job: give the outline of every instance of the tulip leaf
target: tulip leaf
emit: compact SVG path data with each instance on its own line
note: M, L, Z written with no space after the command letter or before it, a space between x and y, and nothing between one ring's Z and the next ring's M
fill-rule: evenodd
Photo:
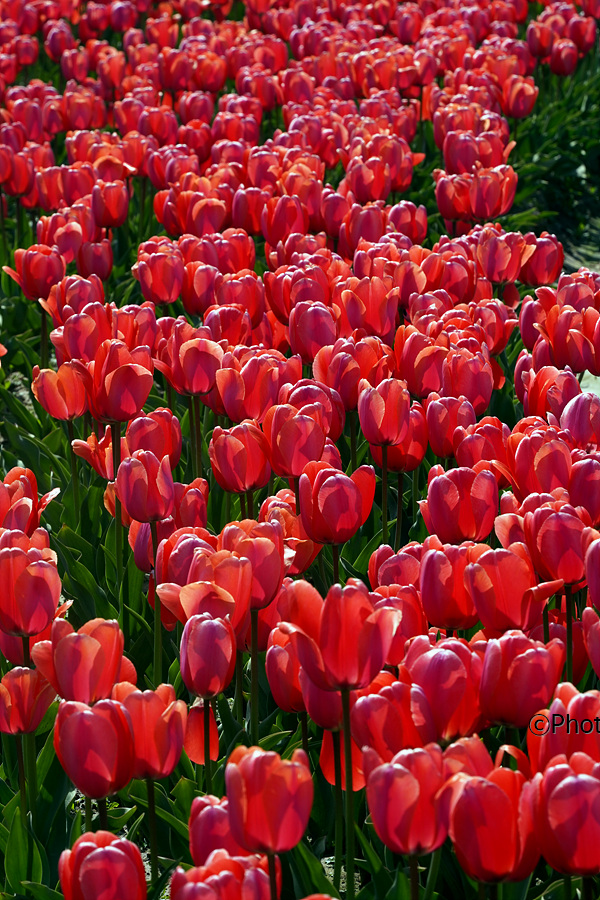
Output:
M301 841L296 847L291 850L287 856L295 885L295 896L304 896L314 893L321 893L333 897L339 898L339 894L326 876L321 862L312 853L304 841Z
M189 839L189 830L187 824L162 807L160 800L161 793L157 791L156 802L156 812L157 816L170 825L173 830L187 842ZM146 809L148 804L147 796L144 783L139 782L133 782L129 793L130 799L134 800L136 803Z
M32 881L41 884L43 873L43 867L41 854L36 840L23 824L19 809L15 809L11 824L5 857L5 872L8 884L16 894L24 881Z
M376 888L376 895L381 898L388 896L391 897L395 895L389 893L393 884L391 874L383 865L381 860L369 840L363 833L359 827L355 823L355 833L359 844L365 856L364 862L356 860L358 865L370 873Z
M45 885L27 881L21 882L27 890L27 893L35 900L64 900L62 893L52 889Z

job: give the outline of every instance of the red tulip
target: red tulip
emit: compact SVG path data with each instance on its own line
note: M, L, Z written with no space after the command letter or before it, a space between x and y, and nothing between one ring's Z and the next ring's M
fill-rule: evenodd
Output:
M420 582L421 600L424 612L430 624L437 627L447 629L467 629L475 625L479 617L472 598L464 586L464 573L467 565L488 549L486 545L477 545L470 542L466 542L458 546L447 544L436 547L432 545L423 555L420 568Z
M49 369L40 370L38 366L34 366L32 390L37 400L48 413L54 418L62 420L71 419L83 415L87 410L87 397L84 384L79 371L70 361L60 365L56 373Z
M39 526L41 514L49 503L59 492L58 487L43 496L38 497L37 488L37 481L33 472L29 469L17 466L11 469L0 483L0 527L20 530L31 536Z
M486 778L460 773L452 777L443 789L440 798L442 806L447 805L448 829L459 863L469 877L486 882L521 881L531 874L539 858L539 850L531 812L532 786L521 772L496 767Z
M427 499L419 502L421 513L430 534L436 534L443 543L459 543L464 540L480 541L487 537L491 532L498 509L498 485L495 477L489 469L479 466L475 469L465 468L456 468L444 473L440 465L430 469L428 486Z
M117 472L116 484L118 496L125 511L131 518L141 522L155 522L166 518L172 513L174 505L174 487L169 459L166 455L160 461L151 451L137 450L130 457L122 461Z
M154 690L141 691L129 682L121 682L112 689L111 699L121 702L129 714L135 738L135 753L133 778L144 779L158 779L166 777L171 774L178 763L181 755L186 727L187 715L187 708L183 700L176 700L174 688L167 684L161 684Z
M101 700L92 707L76 701L62 701L59 707L55 725L54 747L62 767L78 789L87 796L93 798L103 798L123 788L132 779L135 757L134 739L130 716L121 704L112 700Z
M282 760L277 753L264 751L257 747L243 747L239 746L229 757L225 773L231 831L235 840L252 852L281 853L292 849L301 839L308 823L313 799L313 784L306 755L302 750L295 750L290 760Z
M401 750L425 745L436 738L436 730L430 705L422 688L417 685L396 681L391 685L385 686L377 693L370 693L357 699L351 713L351 728L353 737L359 746L372 748L382 760L388 762Z
M243 856L246 852L234 839L231 833L229 818L229 802L227 797L220 799L212 795L205 795L193 799L190 811L189 823L190 845L190 852L195 866L204 866L213 850L224 849L232 856Z
M50 640L38 642L32 649L32 658L37 668L52 685L57 694L64 699L90 704L109 697L114 684L121 680L135 681L136 676L134 667L123 655L124 638L116 620L93 619L87 622L77 631L63 618L58 618L53 622Z
M375 489L375 473L371 466L361 466L349 477L325 463L313 462L307 464L300 478L299 485L302 521L307 534L313 540L319 543L331 543L340 544L351 538L365 522L371 510Z
M298 712L305 711L305 705L299 680L300 663L292 639L277 627L271 630L268 641L265 664L267 678L274 701L279 708L287 712Z
M234 673L236 656L236 636L229 618L215 618L205 613L200 615L194 615L189 618L184 628L181 640L181 672L184 683L190 692L208 699L215 697L228 686Z
M535 712L549 703L563 670L565 659L565 648L562 642L555 639L546 644L532 640L519 631L508 631L501 638L488 641L486 645L480 687L480 701L482 712L490 721L513 725L518 728L527 726Z
M48 626L55 615L60 597L61 581L57 571L55 557L49 550L39 550L27 541L24 549L20 546L8 546L0 547L0 582L3 586L0 598L0 628L9 635L28 636L38 634Z
M59 874L61 889L66 900L85 900L89 897L101 897L105 900L121 900L126 897L130 900L146 900L147 894L144 865L141 854L137 846L131 842L105 831L83 833L74 843L72 849L63 851L59 860Z
M50 247L43 245L33 245L26 249L16 249L15 254L15 261L16 271L7 266L2 267L19 285L27 298L31 300L47 299L53 285L57 284L65 275L66 270L65 263L56 246Z
M31 733L35 731L55 698L55 691L39 671L29 668L15 667L2 677L0 681L0 731L4 733L15 734Z
M115 422L126 421L139 414L146 401L153 384L153 365L148 347L141 346L130 351L123 342L116 340L106 340L99 347L94 360L88 364L83 373L88 393L90 409L94 418L104 422Z
M476 415L472 405L464 396L456 397L441 397L435 393L430 393L425 403L429 441L434 454L442 459L452 456L454 451L454 434L457 427L467 428L476 423Z
M128 452L132 454L139 450L151 451L161 461L165 455L169 457L170 464L172 469L176 466L180 459L182 443L181 429L179 420L169 408L159 408L146 415L140 415L131 420L127 426L126 437ZM125 458L125 454L121 453L121 459Z
M403 665L411 681L422 688L429 702L434 720L438 739L447 740L471 734L479 729L484 721L479 704L479 690L482 667L482 655L478 649L472 649L464 640L446 639L432 645L429 636L416 636L408 649Z
M269 605L279 590L285 574L283 532L278 522L257 522L251 519L246 519L239 523L230 523L222 531L217 544L219 550L227 550L241 557L247 558L252 563L252 584L250 600L250 607L261 609Z
M361 428L366 439L370 444L381 445L394 445L401 444L407 436L410 422L410 397L405 382L390 378L380 382L375 388L365 379L361 379L359 385L358 412Z
M209 456L216 481L225 490L241 493L263 487L267 484L271 474L271 468L269 464L269 449L267 440L254 421L247 420L229 429L225 430L218 426L214 427L209 447Z
M562 580L538 584L530 555L522 544L516 543L504 549L486 551L466 567L464 578L465 586L485 627L502 632L514 628L528 630L536 625L541 618L544 605L551 596L562 587Z
M304 413L302 407L298 409L290 404L281 404L270 407L262 424L268 445L271 464L275 474L299 478L308 462L320 460L325 444L325 434L319 409L307 406Z
M600 693L594 690L581 693L569 681L558 685L554 698L548 709L543 709L540 716L536 715L532 718L527 735L527 748L533 772L543 772L554 757L561 755L568 760L583 753L600 762L600 734L595 726L590 728L588 721L595 724L595 720L600 714Z
M595 813L600 795L600 767L596 759L581 753L569 760L562 756L556 757L543 773L538 773L533 782L533 808L535 827L541 851L548 864L558 871L569 875L594 876L600 873L600 855L599 851L600 827Z
M91 207L97 225L104 228L115 228L121 226L127 219L129 204L129 196L126 183L120 180L109 182L98 180L93 186Z
M363 760L366 777L367 801L371 817L378 836L387 847L396 853L412 856L421 856L432 852L443 843L447 835L447 824L441 814L438 792L444 783L442 750L435 744L430 744L425 748L401 750L388 762L384 762L374 750L363 750Z

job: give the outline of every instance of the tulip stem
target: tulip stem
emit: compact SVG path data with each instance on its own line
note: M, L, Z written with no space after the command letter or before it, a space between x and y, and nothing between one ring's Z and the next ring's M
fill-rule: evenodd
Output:
M116 482L117 474L120 463L120 455L121 422L113 422L111 425L112 447L113 467L113 479L115 483L115 538L116 572L117 596L120 623L122 628L124 623L124 605L121 598L121 590L123 570L123 548L121 510L121 503L116 490Z
M276 869L276 858L274 853L267 853L268 860L268 864L270 887L270 892L271 900L278 900Z
M342 861L343 819L342 774L341 737L339 730L332 732L332 736L334 753L334 777L335 781L334 788L335 814L334 851L334 868L333 879L334 887L339 891L340 885Z
M73 494L74 512L74 522L75 530L79 528L80 515L79 492L79 484L77 464L77 458L72 446L74 435L73 423L72 419L67 419L67 426L69 441L69 449L71 470Z
M410 887L410 894L411 900L418 900L419 896L419 877L418 860L415 854L409 856Z
M247 511L246 496L243 492L239 494L240 500L240 508L242 519L248 518Z
M356 421L356 411L352 409L349 413L350 439L351 461L351 468L353 472L357 466L357 444Z
M564 900L571 900L572 895L571 876L566 874L563 879Z
M258 702L259 689L258 678L258 609L252 608L251 611L251 739L254 745L258 745L259 735Z
M193 397L188 394L188 405L189 427L190 439L192 455L192 474L194 478L197 476L196 467L197 463L196 440L196 432L194 418L195 420L194 410Z
M333 568L333 583L335 584L339 583L339 545L335 544L332 544Z
M98 799L98 805L100 824L100 828L107 831L109 830L109 826L107 805L107 801L106 797Z
M419 490L419 469L418 467L413 471L412 486L412 515L413 523L416 519L417 513L417 497Z
M196 454L195 465L196 470L195 475L196 478L202 477L202 464L201 453L202 443L200 398L197 394L193 396L194 417L195 439L195 450Z
M211 769L210 746L210 731L211 719L210 714L211 710L210 703L206 697L203 702L204 736L204 756L205 794L212 794L212 778Z
M298 715L300 721L301 731L302 748L306 754L310 761L309 755L308 734L308 717L306 711L300 711Z
M147 789L148 811L148 822L150 845L151 882L155 883L158 877L157 833L156 820L155 787L152 779L146 778Z
M91 798L85 795L85 832L92 832L92 805Z
M154 604L154 644L153 673L154 683L156 688L162 681L162 637L161 606L160 599L157 591L155 589ZM156 567L156 561L158 546L157 524L155 520L150 522L154 568Z
M243 725L244 718L243 713L243 656L242 652L238 650L236 653L235 674L235 690L234 703L235 717L239 724Z
M23 735L23 746L25 767L29 801L29 808L31 812L32 822L32 828L35 834L37 827L37 812L36 808L37 788L36 750L35 737L35 733L31 732Z
M572 630L573 608L573 602L572 589L571 585L565 585L566 612L566 681L573 682L573 647Z
M400 546L402 527L403 505L404 474L401 470L398 474L398 489L397 510L397 514L394 549L397 552Z
M296 514L297 517L300 517L300 503L299 476L293 479L294 483L295 500Z
M435 890L438 874L441 862L442 847L438 847L432 855L423 900L431 900L432 897Z
M22 634L23 666L27 668L32 668L32 662L30 652L29 637Z
M387 545L388 539L388 514L387 493L388 471L387 459L388 453L388 448L386 444L381 447L382 453L382 531L383 543Z
M550 639L549 628L548 603L546 602L543 609L543 633L544 643L548 644Z
M46 310L42 307L40 307L41 311L41 336L40 361L41 365L40 368L44 369L48 367L49 358L48 337L48 323Z
M355 865L354 852L354 824L352 756L350 714L350 690L346 687L341 690L343 718L345 767L346 825L346 900L354 900L355 889L354 880L354 869Z
M15 735L18 769L18 773L20 797L20 814L23 827L26 828L27 816L27 797L25 772L22 736L20 733Z
M248 518L253 519L254 517L253 491L249 489L246 493L248 514Z
M594 896L594 879L591 877L584 877L582 880L582 900L593 900Z

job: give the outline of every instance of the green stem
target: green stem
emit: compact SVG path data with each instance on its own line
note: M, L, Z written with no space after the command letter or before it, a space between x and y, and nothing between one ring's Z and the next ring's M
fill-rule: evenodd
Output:
M242 519L248 518L247 510L246 497L244 493L239 493L240 503L240 507Z
M548 644L550 639L549 628L548 602L545 602L543 609L543 631L544 643Z
M156 814L155 791L154 782L149 778L146 779L147 788L148 810L148 823L150 842L150 854L151 880L154 885L158 877L157 829Z
M162 635L161 606L160 599L155 589L154 604L154 641L153 674L155 688L162 683ZM153 520L150 524L154 565L156 565L156 561L158 546L157 523Z
M251 740L254 745L258 745L259 735L258 700L259 693L258 676L258 609L252 608L251 611Z
M20 799L20 814L23 827L26 828L28 807L26 786L26 782L24 761L22 735L16 733L15 737L18 767L18 772Z
M308 717L306 711L300 711L298 714L299 722L300 720L301 732L302 748L306 754L308 759L309 757L308 730Z
M109 830L109 826L107 805L107 801L106 797L98 799L98 804L100 824L100 828L107 831Z
M410 894L411 900L418 900L419 896L419 878L418 861L416 855L410 855L409 858L410 884Z
M67 419L67 426L69 441L69 449L72 481L74 510L74 526L76 531L79 527L80 515L79 484L77 462L77 458L72 446L74 435L73 423L72 419Z
M432 900L433 894L435 890L439 870L441 861L442 847L438 847L432 855L423 900Z
M593 877L584 877L582 880L582 900L594 900L594 895L595 885Z
M22 637L23 663L24 668L32 668L32 662L30 652L29 637L24 635Z
M38 793L37 784L37 773L36 764L37 760L35 734L31 732L23 735L23 747L26 777L28 789L29 807L31 811L33 832L37 833L37 816L36 801Z
M268 864L270 887L270 894L271 900L278 900L276 869L276 857L274 853L267 853L268 860Z
M244 721L243 704L243 654L239 649L236 653L235 674L235 689L234 704L235 718L242 726Z
M351 467L354 472L357 466L357 444L356 421L356 410L350 410L349 414L351 461Z
M334 754L334 772L335 778L334 791L335 813L334 852L334 868L333 881L335 888L339 891L340 887L342 860L343 826L343 807L342 784L342 761L341 736L339 731L334 731L332 734Z
M382 451L382 531L383 543L387 545L388 539L388 533L387 494L388 470L387 461L388 449L387 445L383 445L381 449Z
M201 419L201 403L199 395L193 395L194 416L195 438L196 462L195 464L196 468L195 477L202 477L202 461L201 456L202 442Z
M248 518L253 519L254 517L253 491L249 489L246 493L248 514Z
M404 474L401 470L398 474L398 488L397 511L397 516L394 548L397 553L400 546L401 541L403 506Z
M192 395L188 395L188 403L189 425L190 438L192 462L192 470L193 478L198 477L197 466L196 436L195 417L193 399Z
M138 223L138 229L137 240L138 246L142 241L144 230L145 209L146 201L146 177L142 176L140 180L139 214Z
M124 605L121 596L121 590L123 574L123 530L121 518L121 503L119 499L115 487L115 531L116 565L117 593L120 624L123 629L124 609ZM112 445L113 467L113 476L115 483L120 462L121 452L120 454L121 422L113 422L111 425Z
M412 518L414 522L416 520L417 512L417 501L419 490L419 466L413 471L412 482L412 496L411 500L412 506Z
M92 805L91 798L85 795L85 832L92 832Z
M300 500L299 481L299 477L296 477L293 479L294 483L295 501L296 511L296 515L300 517Z
M353 785L350 713L350 688L342 688L341 693L343 717L345 769L346 827L346 900L354 900L355 888L354 880L355 856L354 846L355 842L354 835Z
M46 310L40 306L41 314L41 334L40 339L41 343L40 350L40 368L44 369L48 367L49 359L48 334L48 323Z
M572 632L573 604L572 589L570 585L565 585L566 611L566 681L572 682L573 678L573 647Z
M335 584L339 583L339 545L333 543L332 547L333 565L333 583Z
M571 875L564 875L563 880L563 884L564 900L571 900L572 892L571 879Z
M210 713L211 708L209 700L204 698L203 708L204 722L204 752L205 782L205 793L212 794L212 779L211 770L210 747L210 726L211 722Z

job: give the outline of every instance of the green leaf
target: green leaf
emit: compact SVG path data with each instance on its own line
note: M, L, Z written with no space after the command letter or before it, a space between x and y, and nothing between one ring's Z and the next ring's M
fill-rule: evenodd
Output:
M19 809L15 809L10 829L5 856L5 872L8 884L16 894L24 881L32 881L38 883L42 882L43 868L41 854L33 835L23 825Z
M27 893L32 896L36 900L64 900L62 893L52 889L49 886L27 881L21 882L27 890Z
M386 897L392 886L392 879L390 874L375 851L370 841L363 833L359 827L355 823L355 831L358 842L365 856L365 861L362 865L371 875L376 887L376 894L381 897Z
M305 842L301 841L288 855L289 862L296 888L296 896L303 896L314 893L321 893L333 897L339 898L339 894L324 872L322 864L311 852Z

